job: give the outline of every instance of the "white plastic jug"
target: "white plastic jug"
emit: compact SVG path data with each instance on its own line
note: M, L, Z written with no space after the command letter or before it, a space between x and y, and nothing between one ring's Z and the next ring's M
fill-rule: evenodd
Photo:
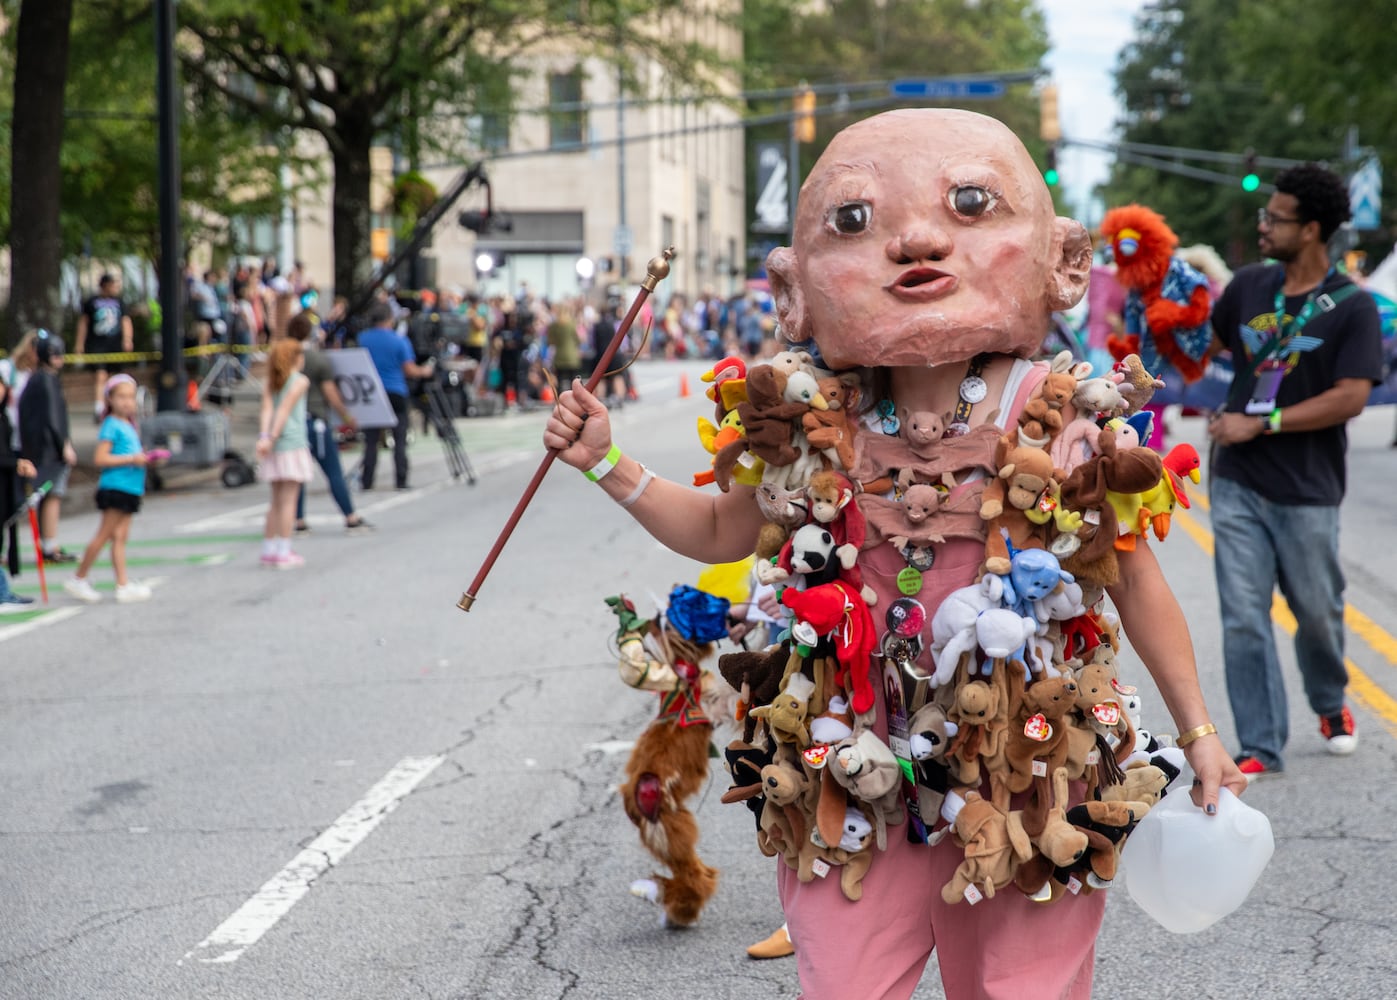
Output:
M1172 933L1199 933L1239 907L1245 900L1275 850L1270 822L1263 813L1245 804L1226 788L1221 789L1217 815L1209 816L1193 804L1185 785L1170 793L1147 813L1127 840L1120 857L1128 893L1141 908Z

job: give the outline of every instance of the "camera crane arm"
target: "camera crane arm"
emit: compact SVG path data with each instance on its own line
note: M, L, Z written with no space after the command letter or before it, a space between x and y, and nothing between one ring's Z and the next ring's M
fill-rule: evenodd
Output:
M486 197L485 211L479 214L480 232L490 229L493 210L490 183L485 171L483 162L477 162L457 177L429 208L420 216L411 235L383 264L376 275L352 296L347 296L349 304L344 321L351 324L369 305L390 274L395 273L399 265L422 248L434 227L472 185L479 184L484 188Z

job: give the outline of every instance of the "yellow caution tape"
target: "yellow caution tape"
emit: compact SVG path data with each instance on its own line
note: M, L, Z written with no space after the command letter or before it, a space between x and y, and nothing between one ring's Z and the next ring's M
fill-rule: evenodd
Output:
M79 364L126 363L141 361L158 361L164 356L159 350L146 352L115 352L92 354L66 354L65 359L68 363ZM197 357L228 353L230 349L226 344L209 344L201 346L182 349L181 355L185 357ZM253 345L232 345L231 352L237 354L251 354L259 349Z

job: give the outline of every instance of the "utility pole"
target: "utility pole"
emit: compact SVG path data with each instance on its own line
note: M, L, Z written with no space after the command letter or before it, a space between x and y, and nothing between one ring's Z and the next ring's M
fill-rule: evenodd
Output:
M158 151L160 238L159 290L162 316L161 337L161 359L156 408L161 411L183 411L185 407L184 376L182 361L183 293L181 274L180 204L180 170L178 114L180 96L175 73L174 39L175 29L174 0L156 0L156 43L158 67Z

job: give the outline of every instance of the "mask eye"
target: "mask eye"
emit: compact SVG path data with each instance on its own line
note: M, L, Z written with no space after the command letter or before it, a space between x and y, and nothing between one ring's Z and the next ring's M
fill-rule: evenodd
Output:
M959 215L974 218L986 215L994 205L996 200L993 194L985 188L977 185L961 185L952 189L949 194L951 205Z
M843 235L855 235L867 230L871 221L871 206L865 201L851 201L836 206L830 210L826 222L828 227Z

